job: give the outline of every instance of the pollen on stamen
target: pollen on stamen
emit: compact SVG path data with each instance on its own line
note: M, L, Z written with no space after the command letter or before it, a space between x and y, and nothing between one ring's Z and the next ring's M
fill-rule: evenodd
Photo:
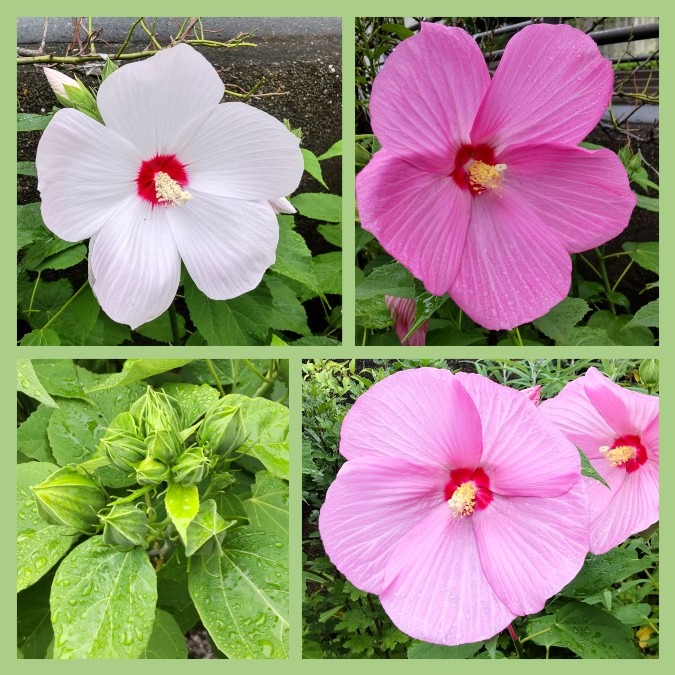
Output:
M192 195L187 191L182 189L179 183L172 179L167 173L159 171L154 176L155 191L158 202L167 204L170 203L180 206L192 199Z
M622 445L611 449L607 446L600 447L599 452L609 460L611 466L620 466L632 459L635 459L637 454L634 447L627 445Z
M454 517L460 516L465 517L473 513L476 503L476 496L479 489L473 481L468 481L459 486L448 501L448 505Z
M507 167L507 164L498 164L492 165L479 161L473 161L468 168L468 179L472 190L476 193L480 193L486 191L487 189L498 190L501 198L502 190L503 175Z

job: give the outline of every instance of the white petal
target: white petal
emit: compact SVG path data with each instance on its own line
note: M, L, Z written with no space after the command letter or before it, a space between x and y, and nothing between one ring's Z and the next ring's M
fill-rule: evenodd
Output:
M190 275L202 292L212 299L226 300L247 292L258 286L266 270L274 263L279 234L279 229L275 214L267 202L233 200L193 192L193 198L183 206L169 207L166 212L176 245Z
M285 198L277 198L279 199L268 200L273 209L275 213L290 214L294 214L297 212L290 202L290 201Z
M242 103L235 102L218 105L203 118L193 132L183 136L174 151L182 162L186 164L191 188L214 195L241 199L268 200L290 194L298 187L304 168L304 163L299 147L299 140L281 122L264 112Z
M106 224L125 200L136 193L135 179L141 164L140 155L124 138L75 109L63 109L56 114L43 133L37 149L36 162L39 189L42 201L41 212L46 226L58 236L66 241L77 241L88 238Z
M172 154L178 136L182 129L207 110L218 104L224 94L224 86L213 66L199 52L187 45L181 44L157 54L144 61L125 65L111 75L101 84L97 98L99 109L106 125L131 141L143 154L145 159L150 159L156 154Z
M166 218L168 207L153 207L134 196L119 211L114 219L96 237L90 248L90 279L94 280L92 288L103 310L111 319L135 328L157 317L168 308L175 296L180 278L180 258Z

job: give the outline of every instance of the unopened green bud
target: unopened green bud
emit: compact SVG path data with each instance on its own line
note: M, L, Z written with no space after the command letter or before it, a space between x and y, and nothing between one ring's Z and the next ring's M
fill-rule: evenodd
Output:
M97 121L102 122L102 119L98 110L96 99L90 90L77 78L74 79L55 69L44 67L43 71L58 101L65 107L69 107L74 108L84 113Z
M128 412L123 412L114 419L100 442L100 447L106 456L114 466L127 472L134 470L136 466L147 455L145 444L141 439L137 437L136 425L132 415Z
M223 398L212 409L207 412L204 421L197 434L197 443L206 446L214 453L224 457L228 456L242 445L246 438L246 434L241 407L228 405Z
M170 465L184 451L184 445L175 429L159 429L150 433L147 437L145 443L148 456Z
M144 546L148 530L148 519L146 514L136 506L132 504L115 504L109 514L99 518L104 524L103 539L104 543L126 549L130 549L136 546Z
M172 468L173 480L184 486L189 486L200 482L207 475L209 464L209 459L205 454L203 448L195 446L184 452Z
M188 526L187 531L187 543L185 548L186 556L198 555L209 556L215 554L222 555L222 543L228 529L238 522L234 520L226 521L218 514L216 503L213 499L208 499L200 504L199 512Z
M82 473L72 466L66 466L58 470L41 483L30 488L34 494L39 514L44 521L51 524L70 527L80 531L86 531L99 522L97 512L106 505L107 499L105 493L89 475Z
M653 389L657 387L659 383L659 363L657 359L644 359L639 368L639 374L640 380L644 386Z
M180 429L179 417L173 403L177 404L174 399L163 392L159 393L148 387L146 393L131 406L131 413L139 426L139 434L146 437L155 431L170 429L178 433Z
M159 484L167 480L171 474L170 468L157 459L151 457L147 457L136 467L136 474L138 483L142 485L147 484Z

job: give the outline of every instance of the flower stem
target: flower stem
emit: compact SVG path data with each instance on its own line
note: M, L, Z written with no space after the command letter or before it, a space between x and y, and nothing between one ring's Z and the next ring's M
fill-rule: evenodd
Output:
M267 376L262 374L250 360L246 359L242 359L245 365L260 378L263 382L268 383L273 383L276 381L276 377L269 379L269 371Z
M614 292L618 286L625 276L635 261L631 259L626 267L619 277L618 279L612 288Z
M214 365L211 359L206 359L206 363L215 381L217 387L220 393L221 397L225 397L225 393L221 383Z
M601 277L604 285L611 312L616 316L616 311L615 306L613 300L609 297L609 293L613 290L610 284L604 260L603 254L600 248L596 248L595 250L599 260L599 265Z
M47 322L42 328L41 330L46 330L63 312L89 285L89 281L86 281L62 306Z
M172 337L174 345L178 344L180 341L180 335L177 314L174 301L169 307L169 315Z
M519 328L517 326L512 330L509 332L514 343L515 344L519 346L524 346L521 336L519 332Z
M513 642L518 658L523 658L523 653L519 637L514 628L512 623L508 625L508 630Z

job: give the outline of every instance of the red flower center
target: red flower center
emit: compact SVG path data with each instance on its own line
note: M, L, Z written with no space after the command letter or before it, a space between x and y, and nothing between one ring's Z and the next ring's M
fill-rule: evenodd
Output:
M444 496L455 516L469 516L476 510L482 510L492 501L493 495L489 487L490 482L488 476L482 468L470 469L462 468L451 471L449 480L444 489Z
M450 174L459 187L470 191L471 195L476 196L492 189L501 189L502 175L507 166L495 163L495 157L493 149L487 145L482 144L476 146L464 145L459 148L455 158L455 168Z
M140 197L154 206L167 203L171 200L164 199L158 189L156 178L157 174L162 174L176 183L178 187L182 189L188 185L188 178L185 165L179 161L175 155L157 155L151 159L142 163L136 179L137 187L137 193Z
M635 435L625 435L616 439L610 447L601 448L600 451L608 460L612 466L623 466L628 474L635 471L647 460L647 452L641 441L640 437Z

